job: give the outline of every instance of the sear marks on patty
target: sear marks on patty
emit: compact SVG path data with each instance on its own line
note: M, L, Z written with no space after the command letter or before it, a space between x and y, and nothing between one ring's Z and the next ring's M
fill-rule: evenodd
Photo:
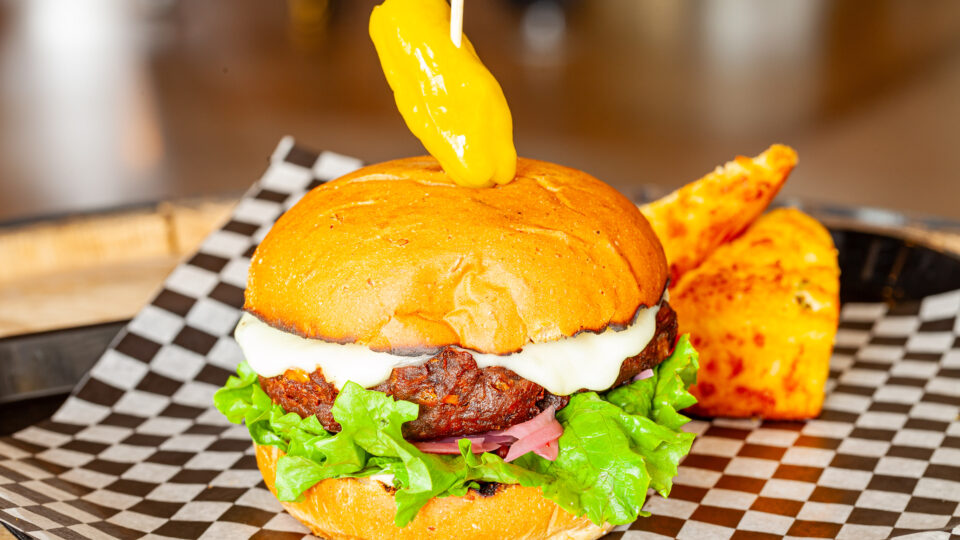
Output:
M373 388L399 399L419 404L419 418L403 425L403 437L414 441L473 434L506 428L530 419L552 404L558 409L566 406L569 397L552 395L542 387L503 367L479 368L469 352L447 347L423 364L394 369L388 380ZM336 388L325 380L321 372L307 373L290 371L280 376L269 378L260 377L261 388L286 411L295 412L303 418L314 414L326 429L337 433L340 428L330 411L337 394ZM657 315L655 336L641 353L624 361L614 387L623 384L642 371L658 365L671 350L676 339L677 327L675 312L664 301Z
M423 440L468 433L478 433L505 428L532 418L541 411L539 403L545 408L550 404L565 405L568 398L548 395L542 387L521 377L509 370L499 367L480 369L469 352L446 348L422 365L394 369L388 380L373 388L399 399L414 402L420 406L419 418L403 425L403 435L410 440ZM299 380L285 376L259 379L263 390L287 411L295 412L302 417L315 414L327 430L334 431L341 430L330 411L337 392L336 388L324 379L318 370Z
M503 367L478 368L473 356L468 352L447 348L424 364L394 370L388 380L372 389L390 394L397 399L411 401L420 405L419 417L403 426L404 437L413 440L422 440L457 434L478 433L505 428L532 418L540 412L537 403L544 399L546 392L542 387Z

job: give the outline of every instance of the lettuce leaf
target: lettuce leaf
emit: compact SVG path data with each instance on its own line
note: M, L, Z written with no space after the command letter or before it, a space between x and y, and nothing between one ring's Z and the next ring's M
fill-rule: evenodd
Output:
M604 394L585 392L573 395L568 405L556 414L565 431L559 440L559 458L552 462L530 453L509 464L493 453L472 454L470 440L460 440L460 456L424 454L401 436L401 425L418 417L418 406L348 382L339 393L331 412L344 429L338 434L328 433L315 417L303 419L273 403L259 385L257 376L244 361L214 397L215 406L233 423L245 422L256 444L277 446L287 454L278 460L275 484L279 500L296 501L312 486L323 479L393 474L397 509L395 524L401 528L410 522L426 502L435 497L463 495L479 482L495 482L536 487L570 514L585 515L595 523L625 524L646 513L641 510L649 487L668 497L680 459L688 453L694 436L679 429L689 420L678 411L696 402L687 389L696 379L699 358L686 336L681 337L672 355L655 369L653 377L625 385Z

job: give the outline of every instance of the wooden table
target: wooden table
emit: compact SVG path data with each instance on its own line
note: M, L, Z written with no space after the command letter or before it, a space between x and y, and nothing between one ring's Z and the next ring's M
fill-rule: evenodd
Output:
M166 276L182 258L194 252L204 237L225 220L236 200L212 198L177 202L167 202L131 210L46 221L0 229L0 299L0 337L67 328L128 319L146 304Z

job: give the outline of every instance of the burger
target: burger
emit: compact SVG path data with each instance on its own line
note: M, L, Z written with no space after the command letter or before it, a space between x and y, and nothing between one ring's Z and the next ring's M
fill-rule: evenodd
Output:
M697 356L685 337L677 337L677 320L666 296L668 270L662 247L637 207L611 187L579 170L520 158L514 181L487 189L456 186L432 157L416 157L369 166L313 189L277 221L252 255L243 314L234 334L245 359L214 400L231 422L246 422L266 484L290 513L323 538L595 538L640 516L649 488L667 497L680 460L689 450L694 435L680 430L687 419L677 411L696 402L686 389L696 380Z

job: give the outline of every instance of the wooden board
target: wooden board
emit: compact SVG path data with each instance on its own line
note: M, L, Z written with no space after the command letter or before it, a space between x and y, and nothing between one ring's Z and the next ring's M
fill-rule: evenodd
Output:
M70 218L0 229L0 298L0 337L120 320L132 317L153 295L165 277L182 258L192 253L207 234L226 220L236 200L215 199L161 204L149 208L98 215Z

